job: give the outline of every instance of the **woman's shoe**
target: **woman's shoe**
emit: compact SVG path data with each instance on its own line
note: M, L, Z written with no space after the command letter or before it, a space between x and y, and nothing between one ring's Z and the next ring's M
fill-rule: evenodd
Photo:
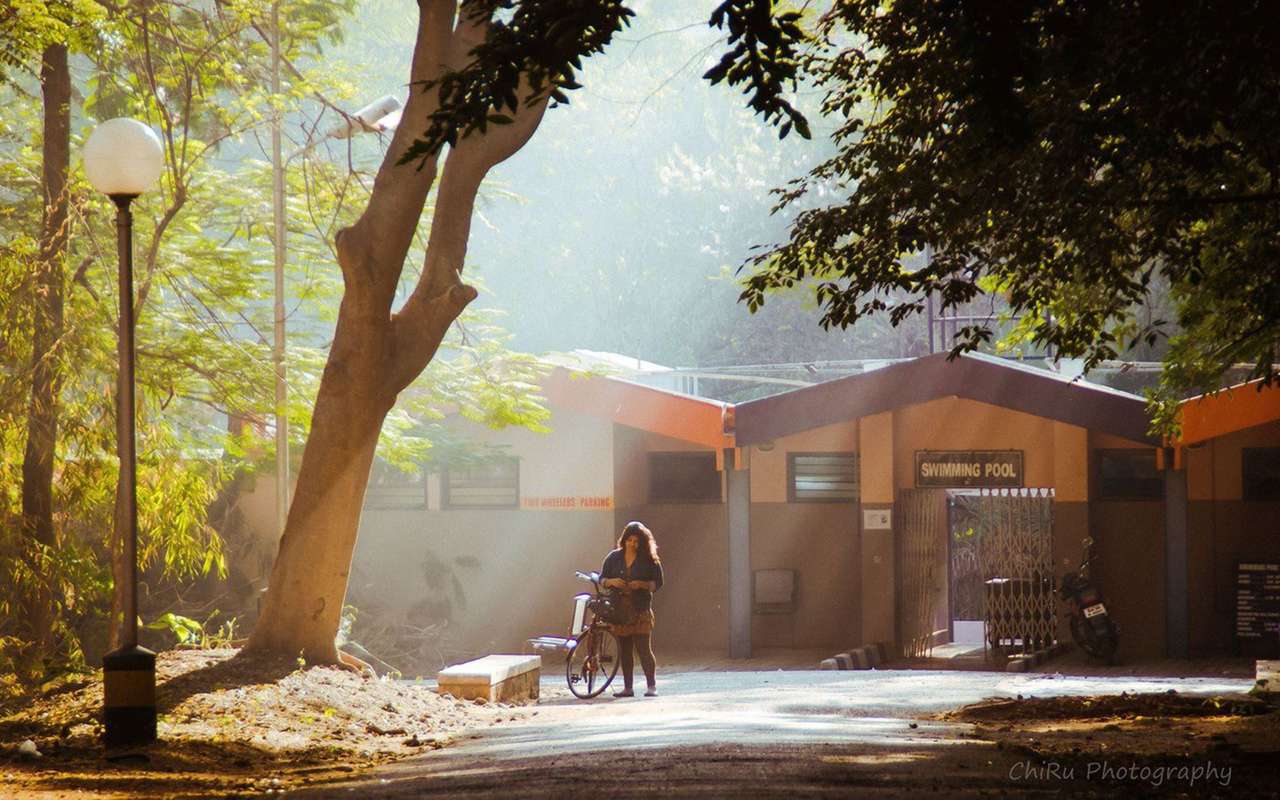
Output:
M634 697L634 693L632 689L624 689L613 694L614 698L627 698Z
M656 686L649 686L643 695L646 697L656 697L658 694Z

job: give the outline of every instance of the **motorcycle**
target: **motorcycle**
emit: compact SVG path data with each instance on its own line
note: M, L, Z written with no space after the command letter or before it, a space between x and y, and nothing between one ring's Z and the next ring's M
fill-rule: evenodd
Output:
M1093 538L1084 538L1082 564L1075 570L1064 574L1061 580L1060 596L1069 604L1069 625L1072 638L1080 648L1090 655L1111 664L1115 664L1119 635L1119 629L1106 606L1100 593L1090 577L1089 569L1093 558Z

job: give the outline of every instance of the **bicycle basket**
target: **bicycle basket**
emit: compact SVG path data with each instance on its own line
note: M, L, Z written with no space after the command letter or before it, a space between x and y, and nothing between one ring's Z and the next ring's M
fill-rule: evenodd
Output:
M623 610L620 603L615 599L607 596L603 596L596 599L592 602L591 607L593 614L602 621L609 624L620 624L625 621L622 618Z

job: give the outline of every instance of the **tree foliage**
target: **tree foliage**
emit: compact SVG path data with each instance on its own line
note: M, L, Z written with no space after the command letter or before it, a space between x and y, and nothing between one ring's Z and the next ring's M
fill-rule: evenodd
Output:
M427 130L405 152L402 163L417 160L476 131L483 134L489 124L509 124L520 107L531 107L550 97L552 106L569 103L568 91L582 88L576 79L586 58L603 51L636 13L620 0L474 0L460 4L459 16L483 26L484 33L469 50L466 66L445 71L441 76L415 83L423 92L438 92L439 106L430 115ZM793 128L805 138L810 136L806 119L786 97L797 86L798 48L807 38L800 26L801 11L776 9L774 0L725 0L713 9L708 25L727 29L729 49L704 76L710 82L743 87L751 108L771 124L779 124L782 138Z
M338 160L310 147L326 114L350 99L352 87L332 79L324 48L338 43L349 0L283 3L282 49L290 74L280 96L265 92L270 3L246 0L207 7L175 2L152 3L132 14L106 17L83 33L85 54L75 62L75 117L133 116L158 129L165 146L165 169L158 187L133 202L137 331L139 562L144 574L142 613L175 609L193 580L227 574L226 545L208 518L211 504L223 505L237 475L251 474L275 455L257 439L272 417L270 169L261 159L263 135L274 107L288 113L286 131L299 147L289 175L287 279L292 333L288 355L293 439L304 442L342 283L332 265L334 231L351 221L368 196L371 173L349 153ZM24 434L32 376L33 301L42 290L32 271L41 214L39 106L28 89L30 78L17 73L0 91L8 112L0 123L0 195L0 357L0 505L0 666L29 645L17 623L21 598L44 593L52 607L59 647L45 667L51 673L80 665L104 648L113 549L104 532L111 530L115 483L116 274L114 209L85 183L72 159L68 274L59 276L66 299L64 327L49 351L64 379L58 391L53 507L58 546L51 548L22 535L19 512ZM389 461L409 470L431 448L430 423L450 407L493 425L536 424L546 413L531 393L533 363L506 350L502 332L484 312L470 312L458 321L432 371L405 391L401 411L380 437ZM227 419L249 422L242 434ZM426 246L425 230L416 243L419 256Z
M838 192L840 199L800 213L787 241L759 255L741 298L754 310L776 289L813 280L824 327L847 325L884 312L895 324L922 310L927 294L938 296L944 309L991 292L1005 294L1013 311L1026 317L1033 340L1092 365L1115 356L1126 346L1174 333L1161 395L1167 399L1195 387L1216 388L1231 364L1248 362L1257 376L1271 377L1280 322L1280 198L1276 92L1280 85L1280 20L1268 2L1181 1L960 3L854 1L836 4L822 24L823 47L805 65L825 91L824 112L837 122L838 154L780 193L783 208L821 190ZM1158 280L1166 281L1175 300L1176 320L1140 320L1132 314ZM956 352L984 345L992 334L982 325L970 325L953 342ZM921 270L904 270L902 259L929 249L933 256Z

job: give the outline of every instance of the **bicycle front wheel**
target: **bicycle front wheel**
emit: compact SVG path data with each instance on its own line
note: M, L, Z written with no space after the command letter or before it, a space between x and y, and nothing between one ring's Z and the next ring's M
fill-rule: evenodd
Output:
M619 662L619 646L616 637L605 628L593 627L583 634L569 654L566 669L567 682L572 693L579 698L588 699L601 694L609 685L617 673Z

